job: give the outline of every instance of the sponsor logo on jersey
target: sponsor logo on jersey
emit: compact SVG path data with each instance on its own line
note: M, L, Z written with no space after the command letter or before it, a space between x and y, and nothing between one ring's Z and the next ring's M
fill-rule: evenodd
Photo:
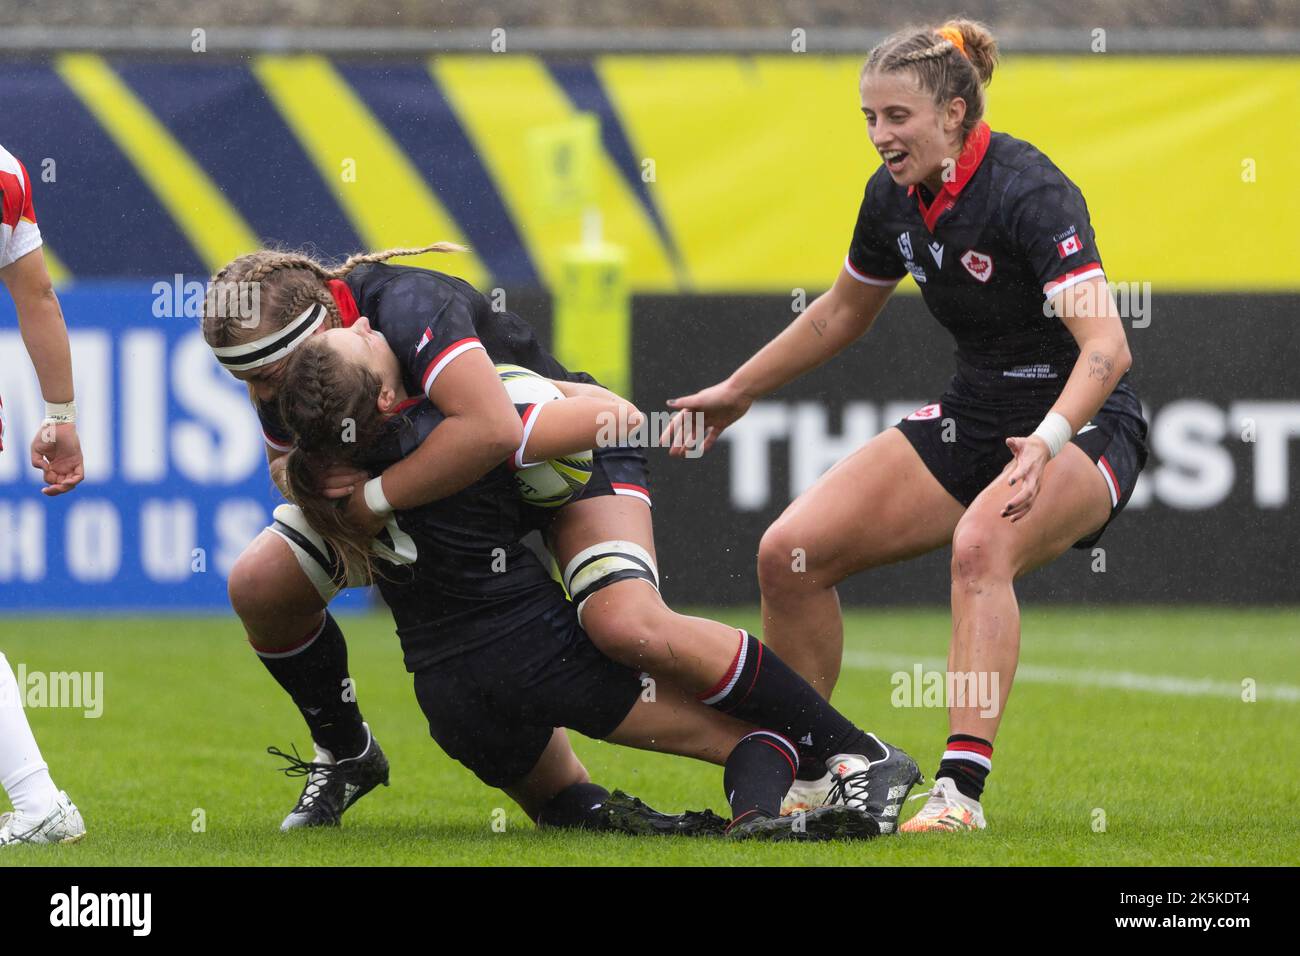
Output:
M432 340L432 332L430 327L427 327L417 344L416 350L417 354Z
M917 283L924 283L928 280L924 269L911 260L906 260L905 265L909 272Z
M934 403L923 406L907 416L906 420L920 421L936 419L941 415L941 403Z
M961 263L972 276L981 283L986 283L993 273L993 262L992 257L972 249L967 251L960 259Z
M928 248L938 268L942 269L942 261L944 250L942 243L937 242L933 242L928 244Z
M910 238L910 233L904 232L898 236L898 245L902 255L905 260L910 260L914 257Z

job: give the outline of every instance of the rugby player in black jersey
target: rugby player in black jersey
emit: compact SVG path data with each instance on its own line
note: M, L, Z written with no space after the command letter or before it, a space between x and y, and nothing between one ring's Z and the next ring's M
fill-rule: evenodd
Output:
M543 349L528 324L509 311L498 312L465 281L436 271L383 264L392 255L457 248L441 244L421 250L398 250L355 256L333 270L303 255L266 250L239 258L213 278L204 316L204 335L223 367L248 384L263 424L273 476L283 490L284 457L293 443L272 402L282 389L287 357L315 335L359 322L362 311L396 357L404 391L425 396L447 417L419 448L375 476L342 464L321 475L321 494L346 500L345 513L353 527L379 533L391 510L417 507L463 489L509 457L521 440L521 423L492 363L517 364L554 379L592 383L591 377L567 371ZM837 749L821 715L832 713L813 689L751 635L714 621L674 613L659 596L644 456L635 448L597 447L593 477L579 496L538 521L576 599L580 621L597 646L615 660L681 686L707 705L765 727L792 728L805 763L821 767L831 756L840 798L870 807L889 833L903 796L921 776L910 756L870 735L858 734L851 750ZM281 507L275 523L249 546L231 569L230 597L262 662L294 700L312 732L317 755L301 796L282 828L336 824L347 807L388 777L388 765L353 696L338 693L348 679L346 645L338 624L325 608L340 587L363 583L361 578L338 578L327 557L298 540L307 531L297 510ZM251 323L237 310L221 307L239 282L259 290L259 320Z
M860 73L861 104L871 142L884 161L867 184L849 251L834 285L777 337L720 384L669 403L680 410L667 431L678 457L697 440L705 450L758 399L833 357L868 330L899 281L910 272L931 312L956 340L957 371L944 392L835 466L786 510L761 539L758 562L766 640L828 697L838 676L844 645L835 585L857 571L905 560L951 544L953 633L948 665L951 673L997 675L996 708L970 699L949 701L950 735L928 800L903 832L972 830L986 826L980 798L1019 655L1020 622L1013 581L1074 547L1090 548L1127 502L1146 458L1146 422L1126 375L1132 361L1121 319L1110 295L1086 205L1078 188L1037 148L983 123L984 93L997 58L995 41L983 24L956 19L936 28L906 29L874 48ZM788 807L817 802L828 781L805 779L790 793ZM792 549L806 551L806 572L791 572ZM703 413L704 434L694 434L690 412Z
M903 794L869 793L864 781L841 780L840 801L797 820L779 815L781 800L793 781L802 749L827 762L857 760L872 741L794 676L808 706L774 729L760 729L702 704L665 678L646 696L644 675L603 655L580 628L577 608L521 539L533 521L514 483L512 464L544 461L592 448L605 421L640 418L635 409L598 386L557 380L564 399L518 407L529 427L516 454L461 491L421 506L392 512L375 551L371 533L350 523L343 502L324 497L322 476L341 464L378 474L417 452L446 419L424 396L409 397L398 358L363 316L347 329L333 329L299 347L288 361L278 404L294 444L285 461L290 495L308 520L306 533L283 526L303 547L334 556L342 578L357 567L374 579L392 610L417 696L437 743L491 786L501 787L540 823L580 826L594 820L625 830L678 828L678 821L615 801L589 781L560 728L569 727L594 738L722 763L734 835L778 839L871 837L890 830ZM741 694L730 713L748 718L753 712ZM821 743L800 748L793 741L805 733ZM742 686L753 671L733 676Z

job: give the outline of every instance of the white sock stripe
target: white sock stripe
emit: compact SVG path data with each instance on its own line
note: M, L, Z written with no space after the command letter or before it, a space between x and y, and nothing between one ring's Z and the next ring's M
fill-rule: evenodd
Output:
M797 749L789 739L780 734L766 730L758 730L751 733L741 740L757 737L764 737L773 739L789 754L796 768L799 766L799 757Z
M298 655L308 649L319 637L325 628L328 618L323 616L321 624L305 643L286 651L264 651L254 647L256 654L265 659L282 659Z
M716 694L702 701L707 706L711 706L726 698L736 685L744 668L747 656L748 642L747 637L742 639L736 663L735 670L725 687Z
M947 761L965 761L974 763L981 766L987 770L991 770L991 759L980 754L970 751L957 751L945 750L941 759Z

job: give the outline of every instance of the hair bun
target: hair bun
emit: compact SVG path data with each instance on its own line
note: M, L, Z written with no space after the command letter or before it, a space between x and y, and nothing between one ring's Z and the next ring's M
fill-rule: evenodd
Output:
M936 34L952 43L965 58L969 60L975 69L981 83L986 86L990 83L998 58L997 44L992 34L984 24L972 20L959 18L948 21L935 30Z

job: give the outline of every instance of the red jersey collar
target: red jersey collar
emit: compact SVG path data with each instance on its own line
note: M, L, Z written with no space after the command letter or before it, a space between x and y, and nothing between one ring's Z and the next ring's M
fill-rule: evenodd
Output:
M347 328L351 326L360 315L359 310L352 292L344 281L336 279L331 279L326 281L330 292L339 310L342 321L342 327Z
M932 234L939 217L953 205L961 192L980 166L989 146L991 130L986 122L980 121L967 137L963 148L956 161L954 178L945 183L932 204L927 207L915 185L909 186L908 195L915 195L919 210L928 229Z
M395 405L388 415L394 416L417 404L422 400L423 396L413 396Z

